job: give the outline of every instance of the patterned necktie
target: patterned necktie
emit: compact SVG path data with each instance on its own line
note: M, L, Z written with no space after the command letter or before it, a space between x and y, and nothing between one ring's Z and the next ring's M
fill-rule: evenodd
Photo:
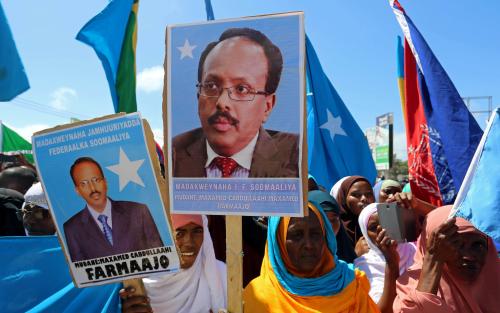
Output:
M231 177L231 175L238 166L238 164L235 160L231 158L221 157L216 157L213 161L217 167L221 170L223 179L224 178Z
M106 238L111 245L113 245L112 233L112 229L111 228L107 222L108 216L102 214L98 216L98 220L100 221L103 226L104 234Z

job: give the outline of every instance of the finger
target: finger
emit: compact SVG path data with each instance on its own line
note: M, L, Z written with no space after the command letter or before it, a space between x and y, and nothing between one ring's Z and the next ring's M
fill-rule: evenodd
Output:
M378 241L382 241L384 238L384 236L385 238L387 233L386 229L382 229L380 233L377 235L377 239Z
M458 228L457 226L453 225L439 232L449 237L452 236L452 235L457 234Z
M455 232L459 229L458 228L455 224L455 219L452 219L448 220L439 226L437 230L441 233L445 233L450 234Z
M122 302L122 306L124 309L133 307L134 306L144 306L149 305L149 300L147 297L143 296L132 296Z
M435 230L435 232L445 232L453 226L455 221L454 219L449 219L438 226Z
M398 201L397 200L396 195L391 195L386 199L386 203L390 203Z
M410 202L413 200L413 196L412 193L404 193L407 200L409 200Z
M408 201L406 196L405 193L399 193L394 197L396 197L398 205L404 207L404 208L408 208Z
M131 296L132 296L135 291L135 288L131 287L126 287L128 288L122 288L119 292L119 294L120 298L125 299L126 299Z

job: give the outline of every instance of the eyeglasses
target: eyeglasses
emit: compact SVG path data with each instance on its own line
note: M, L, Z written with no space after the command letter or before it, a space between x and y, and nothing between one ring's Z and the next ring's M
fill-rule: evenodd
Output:
M203 83L198 83L196 86L198 90L198 94L205 97L214 98L219 98L224 90L227 90L230 99L236 101L250 101L254 100L256 95L262 95L266 96L270 94L264 91L258 91L245 84L241 84L234 86L224 88L220 86L214 82L207 82Z
M40 220L48 218L50 215L49 211L41 207L34 203L30 202L26 202L23 208L19 210L16 211L17 218L21 221L25 218L31 216L35 219Z
M91 184L89 183L97 184L102 182L103 181L103 177L93 177L89 180L83 180L78 183L78 184L81 188L85 188L89 186Z

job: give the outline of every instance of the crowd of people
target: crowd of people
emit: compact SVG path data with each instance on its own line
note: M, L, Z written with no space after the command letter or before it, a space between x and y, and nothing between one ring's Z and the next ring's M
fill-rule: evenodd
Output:
M452 206L436 207L404 192L398 181L384 180L373 186L365 177L351 176L339 180L329 191L315 182L313 177L309 178L307 213L305 217L276 217L251 219L268 235L259 239L263 250L247 257L260 264L260 273L251 273L245 282L243 300L245 312L496 312L499 303L497 293L500 283L500 260L493 240L463 218L448 218ZM174 215L170 216L175 231L174 238L180 257L181 270L177 273L143 278L146 295L137 295L133 288L121 289L121 312L216 312L227 307L227 276L225 263L217 259L209 226L211 217L200 215ZM3 163L0 174L1 236L22 236L55 235L55 227L49 212L47 200L33 167L21 163L10 167ZM396 202L401 208L412 211L419 235L415 242L396 242L381 225L377 210L377 203Z

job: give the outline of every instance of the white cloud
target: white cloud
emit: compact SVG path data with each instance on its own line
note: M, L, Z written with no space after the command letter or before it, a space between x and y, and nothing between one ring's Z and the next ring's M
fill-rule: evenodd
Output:
M393 142L393 151L396 155L398 159L403 160L407 160L407 149L406 138L406 134L407 133L404 132L400 133L394 133Z
M69 103L76 98L77 94L75 90L71 88L67 87L61 87L52 92L51 97L50 105L54 108L60 110L67 109Z
M145 68L139 73L137 77L137 89L144 92L148 93L156 91L161 91L163 87L164 73L163 66L153 66L155 67Z
M34 133L51 127L50 125L42 124L32 124L22 127L12 127L12 129L24 138L30 142L31 142L31 138L33 134Z

